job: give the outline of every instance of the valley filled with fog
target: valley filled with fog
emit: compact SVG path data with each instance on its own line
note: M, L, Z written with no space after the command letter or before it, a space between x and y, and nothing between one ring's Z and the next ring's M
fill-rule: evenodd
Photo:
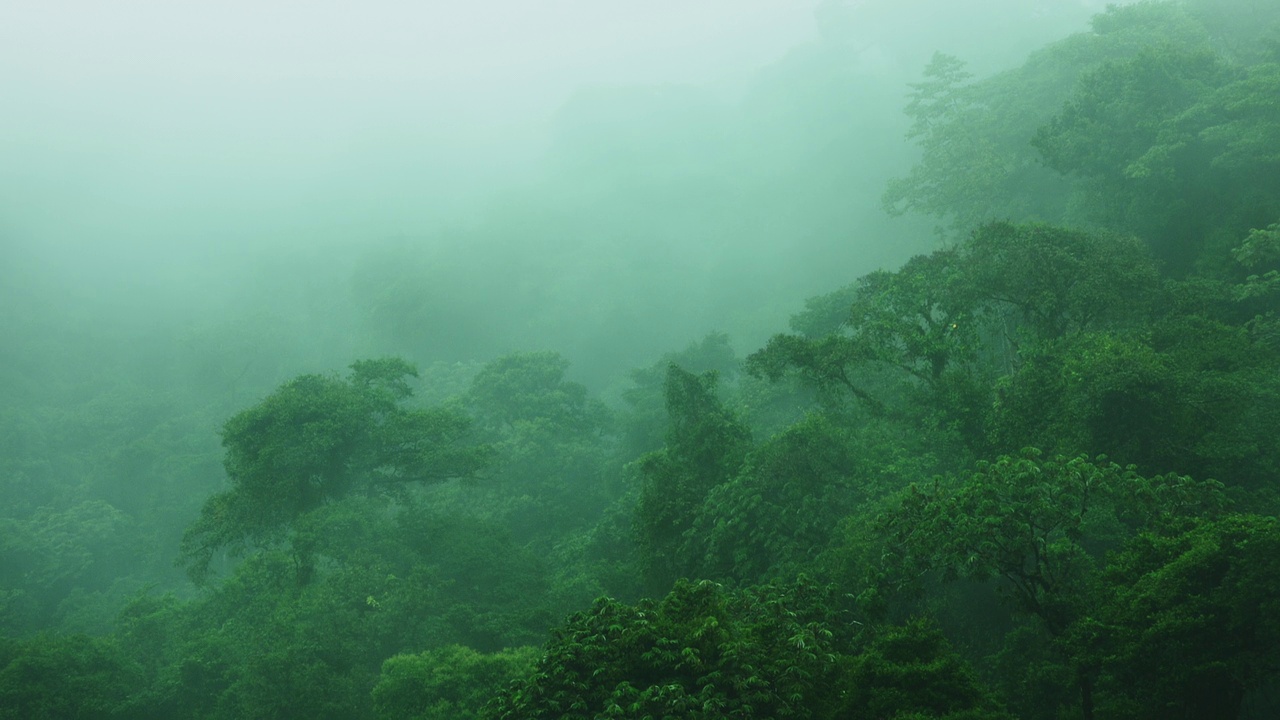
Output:
M949 718L1272 718L1280 679L1280 504L1280 11L1272 1L797 0L229 2L10 0L0 31L0 718Z

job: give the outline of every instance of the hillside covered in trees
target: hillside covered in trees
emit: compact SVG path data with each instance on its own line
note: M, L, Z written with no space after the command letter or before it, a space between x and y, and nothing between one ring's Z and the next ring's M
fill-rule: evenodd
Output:
M980 69L941 51L905 78L869 74L862 28L872 21L842 3L822 4L823 37L755 77L736 106L720 105L692 90L585 92L563 108L547 171L557 188L504 198L449 245L400 238L359 248L270 255L227 296L152 322L104 322L89 309L63 313L15 251L0 275L0 720L96 718L230 720L718 718L958 720L1259 719L1280 715L1280 4L1258 0L1188 0L1109 6L1081 29ZM522 232L556 241L522 245Z

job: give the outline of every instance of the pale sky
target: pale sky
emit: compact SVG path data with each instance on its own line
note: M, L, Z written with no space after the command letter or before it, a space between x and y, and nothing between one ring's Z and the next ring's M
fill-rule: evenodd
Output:
M514 72L526 77L589 69L606 70L615 63L640 60L667 71L700 73L748 57L782 50L811 29L811 3L803 0L502 0L365 0L361 1L227 0L195 2L176 0L7 0L0 55L7 63L40 75L78 77L120 74L166 78L175 76L262 77L387 76L473 80L493 79ZM706 46L736 46L737 59L700 51Z
M111 237L169 246L175 232L216 232L230 243L235 235L314 231L320 226L367 233L416 231L404 210L429 216L432 196L475 195L478 187L508 174L508 165L531 162L548 118L578 86L605 83L711 83L740 81L814 35L811 0L205 0L4 0L0 20L0 79L5 106L0 114L0 233L18 241L64 244L79 254ZM375 219L395 216L391 228Z
M537 167L554 113L579 87L689 84L730 94L764 68L817 37L812 0L0 0L0 244L28 248L101 277L150 276L152 269L203 263L205 255L234 254L253 245L356 241L399 235L426 236L468 214L485 211L487 200ZM920 3L919 12L884 0L848 0L851 8L894 15L897 31L925 31L925 40L951 33L972 46L981 36L944 20L975 6L1003 16L985 0L940 0L949 13L927 12L930 0L894 0Z

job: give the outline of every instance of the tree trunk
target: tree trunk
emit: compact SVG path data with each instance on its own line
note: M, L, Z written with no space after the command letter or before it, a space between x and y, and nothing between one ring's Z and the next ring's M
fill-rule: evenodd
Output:
M1094 720L1093 675L1086 670L1079 670L1077 680L1080 691L1082 716L1083 720Z

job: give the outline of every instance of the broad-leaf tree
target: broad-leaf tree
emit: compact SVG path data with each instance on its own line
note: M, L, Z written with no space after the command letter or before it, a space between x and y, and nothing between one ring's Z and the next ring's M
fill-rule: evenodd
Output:
M860 623L853 622L835 592L804 579L732 592L710 581L680 582L662 600L644 600L632 607L604 597L589 610L576 615L555 632L533 672L497 697L485 715L496 720L580 719L661 717L713 720L726 717L811 719L861 717L934 718L984 720L1007 718L937 632L919 623L859 636Z
M1141 530L1156 532L1180 530L1195 517L1217 511L1224 503L1218 483L1173 475L1146 477L1104 460L1093 462L1083 458L1043 457L1030 449L1022 455L981 464L959 484L937 480L932 486L908 488L899 504L880 518L885 543L881 561L887 565L886 577L905 583L934 571L944 580L994 581L1018 612L1036 620L1068 662L1079 694L1081 713L1092 718L1099 661L1088 645L1094 616L1102 605L1097 588L1102 564L1101 551L1117 547Z
M694 524L711 489L730 479L738 471L750 446L750 432L720 401L715 394L717 376L713 371L699 377L672 364L668 369L665 388L669 425L665 447L641 458L637 463L640 486L634 526L644 575L652 591L665 592L677 578L692 576L703 555L704 540L694 530Z
M287 382L258 404L233 416L223 427L224 464L231 487L209 498L183 540L183 554L194 577L202 577L216 551L278 541L295 520L327 503L355 493L398 492L412 482L434 482L471 475L486 465L489 449L469 443L470 420L453 410L411 408L404 403L412 394L407 378L416 376L416 370L403 360L389 358L354 363L347 378L307 374Z
M1230 720L1239 716L1244 696L1280 676L1280 531L1280 522L1274 517L1234 515L1198 524L1183 534L1145 534L1133 540L1110 564L1106 576L1110 593L1098 619L1107 632L1102 661L1113 683L1112 690L1128 702L1119 708L1127 718L1183 717L1198 720Z

